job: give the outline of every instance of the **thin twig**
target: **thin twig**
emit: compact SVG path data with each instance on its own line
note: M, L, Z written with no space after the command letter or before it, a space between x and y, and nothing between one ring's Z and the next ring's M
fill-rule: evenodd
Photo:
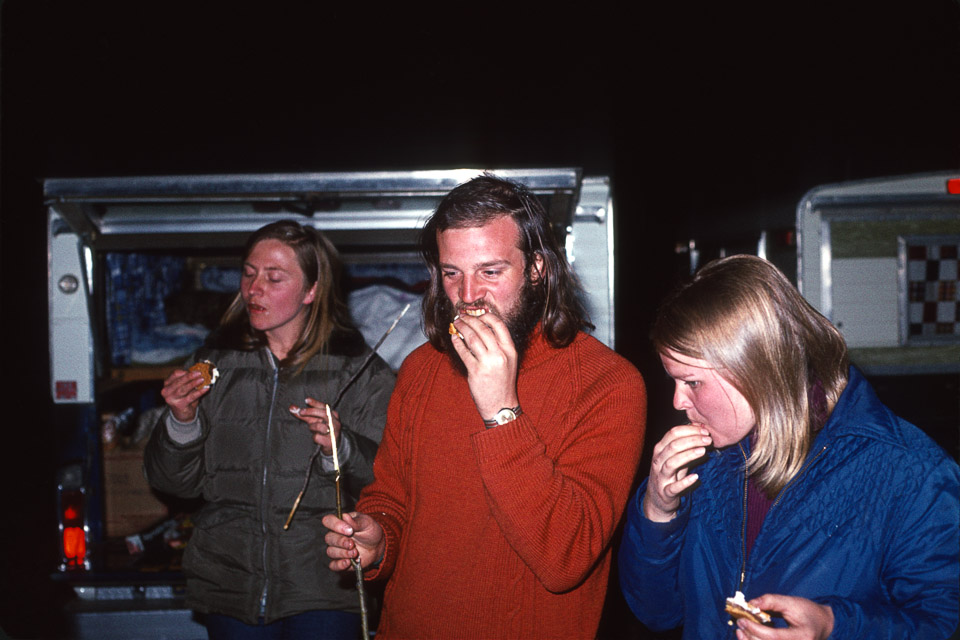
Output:
M407 303L395 320L378 341L357 370L340 390L332 403L327 404L337 406L346 390L353 384L372 359L383 342L394 329L412 305ZM297 510L301 500L307 489L314 463L321 452L321 447L318 443L309 459L303 484L285 523L283 529L288 529ZM332 423L328 423L328 427L332 430Z
M369 639L369 629L362 567L356 559L349 559L356 573L358 594L361 611L362 636L365 640ZM341 472L337 449L336 435L331 426L330 431L332 451L335 473L335 479L337 514L338 519L343 519L341 493ZM330 405L326 404L326 409L327 421L328 425L332 425L332 416Z

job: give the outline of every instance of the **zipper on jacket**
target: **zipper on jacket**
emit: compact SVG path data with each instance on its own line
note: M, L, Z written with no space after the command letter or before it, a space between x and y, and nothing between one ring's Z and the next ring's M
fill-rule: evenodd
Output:
M745 464L744 468L743 479L742 519L741 526L741 556L742 560L740 569L740 573L737 591L742 591L745 578L745 570L747 558L746 543L747 512L748 510L748 477L746 469L747 456L743 449L742 444L738 444L739 448Z
M742 559L739 582L737 591L743 591L743 587L745 580L745 571L747 559L746 550L746 538L748 479L746 468L744 468L743 496L742 507L741 547ZM781 490L767 512L767 517L769 517L769 511L778 505L783 495L806 471L826 450L828 446L824 445L818 452L805 463L797 473ZM741 443L738 446L746 464L747 458Z
M264 456L262 466L261 493L260 502L261 531L262 539L261 558L264 574L264 579L260 602L260 617L265 617L269 582L267 562L267 526L266 499L268 472L268 463L270 454L269 445L273 414L279 379L279 371L273 355L268 348L267 355L273 367L273 381L270 405L264 442Z

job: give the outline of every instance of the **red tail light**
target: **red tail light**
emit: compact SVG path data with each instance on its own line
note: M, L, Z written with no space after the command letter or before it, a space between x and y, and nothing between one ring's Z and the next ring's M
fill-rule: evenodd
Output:
M60 513L62 537L61 541L62 551L62 563L64 567L84 567L87 553L86 542L86 532L84 520L84 495L82 490L75 489L73 490L61 490L60 497Z
M63 551L64 557L68 566L82 566L84 562L86 554L86 547L85 532L82 527L65 527L63 533Z

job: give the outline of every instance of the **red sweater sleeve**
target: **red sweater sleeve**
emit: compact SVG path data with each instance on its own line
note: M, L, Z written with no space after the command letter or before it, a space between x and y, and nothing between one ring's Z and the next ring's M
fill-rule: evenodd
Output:
M529 376L520 382L520 401L543 394L551 399L549 412L542 409L537 416L526 414L511 423L476 434L472 442L492 511L511 546L550 592L563 592L579 585L606 551L626 505L642 449L646 414L646 394L642 378L633 366L606 349L598 349L579 340L567 349L564 363L551 363L552 375Z
M386 548L382 563L375 569L367 569L364 574L365 579L384 579L390 576L396 563L396 552L406 519L406 506L409 500L408 475L409 466L402 463L410 458L404 444L405 438L402 428L402 411L401 393L394 393L390 401L385 429L373 466L375 481L366 487L361 494L356 509L373 517L384 530ZM395 391L399 391L406 378L400 377Z
M365 570L365 579L380 580L389 578L395 568L402 535L406 525L410 507L416 447L412 445L418 435L416 427L417 421L413 415L418 409L416 399L420 396L415 392L423 383L422 375L430 359L430 352L422 348L413 352L401 366L394 391L389 404L386 425L373 467L375 481L364 488L358 501L356 510L372 516L384 530L386 547L382 562L377 568Z

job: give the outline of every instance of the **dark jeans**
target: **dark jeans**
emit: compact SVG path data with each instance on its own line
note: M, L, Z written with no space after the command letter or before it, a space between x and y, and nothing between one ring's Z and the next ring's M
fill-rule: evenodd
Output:
M257 625L251 625L229 616L217 614L206 614L206 624L209 640L357 640L362 636L360 614L331 610L316 610L284 618L264 625L262 617Z

